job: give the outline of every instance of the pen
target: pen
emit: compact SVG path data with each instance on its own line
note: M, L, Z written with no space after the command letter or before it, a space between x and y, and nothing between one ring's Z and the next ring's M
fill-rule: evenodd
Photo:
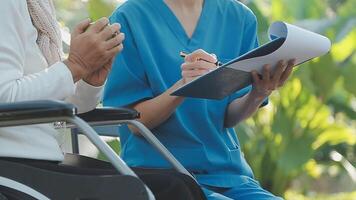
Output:
M189 54L185 52L184 52L180 52L180 56L183 58L184 58ZM224 65L219 61L215 62L217 63L213 63L214 64L219 67L220 66ZM200 58L199 60L205 61L211 63L211 62L208 61L204 59Z

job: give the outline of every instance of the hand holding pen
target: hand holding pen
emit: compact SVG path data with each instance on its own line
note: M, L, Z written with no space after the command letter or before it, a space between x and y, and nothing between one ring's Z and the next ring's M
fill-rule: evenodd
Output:
M180 52L180 56L183 58L186 58L189 54L185 52L181 51L183 52ZM214 64L219 67L223 65L220 61L216 60L216 61ZM203 58L198 58L198 60L207 62L211 63L211 62ZM214 54L209 54L212 55L216 59L216 55Z
M182 52L181 51L180 56L185 58L185 62L181 65L183 81L184 85L185 84L213 70L214 70L221 65L219 61L217 59L215 55L207 53L207 52L201 49L199 49L189 54Z

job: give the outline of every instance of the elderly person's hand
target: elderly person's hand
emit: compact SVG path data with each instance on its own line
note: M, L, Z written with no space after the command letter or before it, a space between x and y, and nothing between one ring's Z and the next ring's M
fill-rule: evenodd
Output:
M252 71L253 83L253 88L251 92L251 93L257 97L259 97L263 98L267 97L275 90L283 86L288 78L291 74L292 71L295 64L295 59L292 59L287 62L283 61L284 60L279 61L274 71L275 72L271 72L271 68L270 65L265 65L263 68L262 76L258 75L257 71Z
M91 85L96 87L100 87L100 86L104 85L105 81L106 81L107 77L110 72L111 71L114 58L113 58L107 62L103 67L93 72L86 77L82 79L84 80L84 81Z
M201 76L217 68L216 61L217 63L217 59L214 54L210 54L205 51L201 49L198 49L185 57L185 62L181 65L182 75L183 79L182 77L183 84L184 84L188 83L196 78Z
M107 75L111 68L112 61L115 55L121 51L122 51L123 47L122 43L124 39L124 34L120 32L120 25L118 24L109 25L109 21L107 18L103 18L90 25L90 20L86 20L77 25L72 34L71 45L68 59L64 61L64 62L72 72L74 81L77 81L83 79L88 83L94 86L100 86L105 82Z
M113 62L114 61L114 57L112 57L108 62L103 65L103 67L91 73L86 77L83 80L90 84L94 86L102 86L105 82L110 71L111 71ZM109 46L113 48L117 48L118 52L117 53L121 52L123 49L123 42L125 38L124 32L123 34L119 32L121 27L120 24L115 24L111 25L114 26L114 30L118 28L118 31L113 36L113 37L108 40Z

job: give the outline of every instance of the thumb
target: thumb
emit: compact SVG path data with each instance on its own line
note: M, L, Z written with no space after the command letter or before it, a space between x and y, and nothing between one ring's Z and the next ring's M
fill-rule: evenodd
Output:
M89 26L91 22L91 20L90 19L86 19L82 21L77 25L75 27L72 34L74 36L84 33Z
M213 56L216 60L217 58L216 54L211 54L211 56Z

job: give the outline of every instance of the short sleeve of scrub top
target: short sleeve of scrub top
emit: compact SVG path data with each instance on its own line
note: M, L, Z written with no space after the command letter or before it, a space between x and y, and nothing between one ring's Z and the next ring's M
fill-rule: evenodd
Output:
M112 71L109 75L105 90L106 94L110 94L110 98L105 98L105 103L107 104L119 106L127 106L138 101L145 99L149 99L153 97L153 95L149 85L144 67L145 66L136 48L135 42L130 33L130 27L125 19L122 15L115 15L110 18L110 22L119 22L121 25L121 32L125 33L124 51L114 60Z

